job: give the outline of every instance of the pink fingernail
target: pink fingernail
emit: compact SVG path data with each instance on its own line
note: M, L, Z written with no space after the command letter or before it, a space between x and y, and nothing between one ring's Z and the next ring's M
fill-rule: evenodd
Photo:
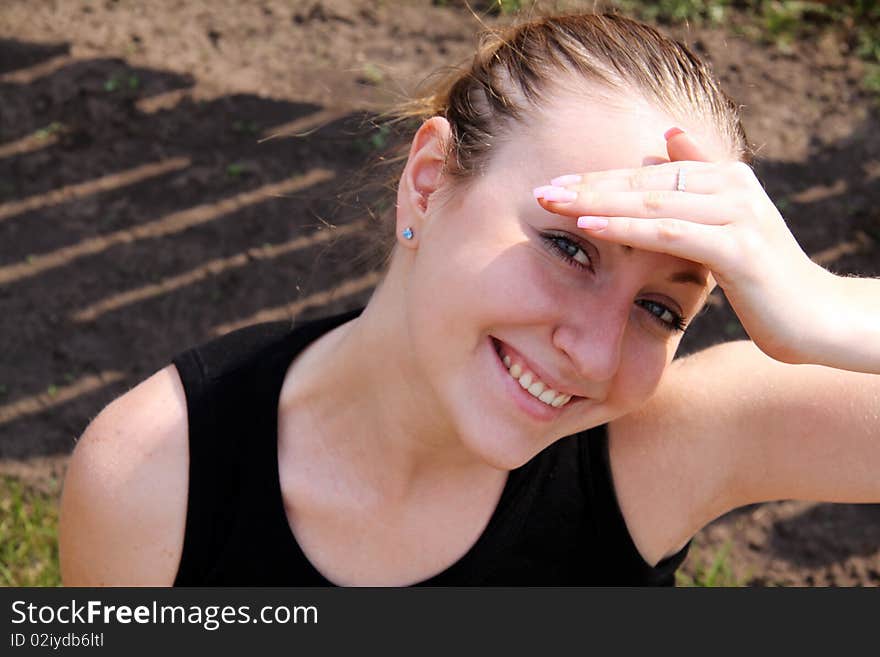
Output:
M580 183L582 179L581 175L575 174L566 174L555 178L551 179L551 185L564 187L568 185Z
M543 200L551 202L564 203L571 202L577 199L577 193L561 187L549 186L543 191Z
M683 130L677 127L672 127L664 133L664 137L667 141L673 137L681 134L685 134Z
M600 230L606 228L608 225L608 219L599 217L587 216L582 216L577 219L577 226L581 228L593 230Z
M545 185L534 188L533 193L536 198L543 198L546 191L553 189L553 185Z

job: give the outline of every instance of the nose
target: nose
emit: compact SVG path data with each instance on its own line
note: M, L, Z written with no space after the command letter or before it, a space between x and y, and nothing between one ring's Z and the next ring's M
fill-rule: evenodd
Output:
M553 344L566 354L579 377L593 383L607 383L613 378L620 366L622 345L630 311L629 304L617 306L609 306L584 308L580 307L565 317L553 334Z

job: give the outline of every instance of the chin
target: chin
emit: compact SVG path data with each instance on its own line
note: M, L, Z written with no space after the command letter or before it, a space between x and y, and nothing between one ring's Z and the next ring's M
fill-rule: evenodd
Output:
M519 468L539 453L546 445L536 443L533 437L527 437L514 430L510 430L497 425L494 430L481 430L461 433L461 439L467 449L483 462L488 465L499 470L509 471Z

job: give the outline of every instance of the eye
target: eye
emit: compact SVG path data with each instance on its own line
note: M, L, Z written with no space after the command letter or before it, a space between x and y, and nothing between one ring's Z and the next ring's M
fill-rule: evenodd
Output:
M545 233L540 235L549 249L569 264L580 269L587 269L592 270L592 262L590 258L581 246L573 240L559 234Z
M562 235L553 233L543 233L541 236L548 248L564 261L578 269L593 270L591 259L583 248L574 240ZM683 317L665 305L652 300L637 300L635 303L646 310L653 321L657 323L662 329L671 333L683 332L687 326Z
M686 323L683 317L666 306L655 301L642 299L635 302L638 305L646 310L654 321L663 329L672 333L683 332L686 328Z

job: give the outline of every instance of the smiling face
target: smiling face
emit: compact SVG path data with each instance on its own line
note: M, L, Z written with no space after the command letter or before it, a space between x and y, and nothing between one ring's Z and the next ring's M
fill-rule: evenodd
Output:
M467 447L493 466L508 469L519 466L555 440L631 412L652 396L682 337L678 323L687 324L701 308L710 288L683 279L707 280L708 271L698 263L603 242L577 228L573 219L549 213L537 204L530 190L561 174L636 167L665 160L664 132L673 120L633 99L597 103L575 96L558 98L495 150L484 174L453 190L444 201L432 199L419 230L419 246L412 253L406 286L407 320L412 349L421 372ZM712 156L724 157L722 149L705 135L692 131Z

